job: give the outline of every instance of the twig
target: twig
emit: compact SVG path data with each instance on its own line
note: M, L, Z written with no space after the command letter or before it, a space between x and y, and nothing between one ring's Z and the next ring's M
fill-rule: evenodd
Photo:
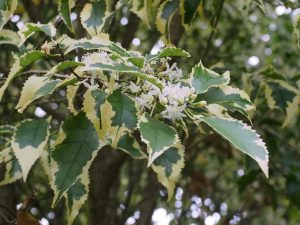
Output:
M220 17L223 7L225 0L222 0L222 1L219 6L219 8L216 15L214 22L212 26L212 30L208 39L207 42L203 57L202 56L203 61L207 56L210 48L211 42L215 34L216 30Z

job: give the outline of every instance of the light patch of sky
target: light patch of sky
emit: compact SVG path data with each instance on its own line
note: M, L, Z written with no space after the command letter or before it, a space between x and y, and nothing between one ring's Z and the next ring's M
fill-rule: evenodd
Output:
M38 209L34 207L32 209L31 207L31 211L30 209L31 214L36 215L38 214Z
M155 210L152 216L152 221L154 225L169 225L170 223L174 218L174 214L170 213L168 214L166 210L163 208L159 208Z
M158 53L165 45L163 41L162 40L158 40L154 45L150 52L150 54L154 55Z
M24 22L22 21L18 21L20 22L16 22L18 23L16 24L19 29L20 29L24 26Z
M214 45L217 47L220 47L223 43L222 39L217 39L214 41Z
M36 107L35 112L35 116L36 116L40 118L45 116L46 114L46 112L41 108L40 107Z
M244 175L245 174L244 170L240 168L240 169L237 170L237 175L240 177Z
M51 220L55 218L55 214L53 212L49 212L47 215L48 219L50 219Z
M136 37L132 40L132 44L135 46L139 46L141 43L140 39Z
M136 220L134 217L129 217L126 222L125 225L131 225L135 224Z
M213 214L206 217L205 220L205 225L215 225L220 221L221 217L222 216L218 213L217 212L213 213Z
M120 21L121 25L125 26L126 25L128 24L128 18L126 17L122 17Z
M279 16L281 16L285 14L290 14L292 11L292 9L288 7L282 6L277 6L275 10L275 13Z
M176 200L181 200L182 198L183 193L184 193L182 188L178 187L180 188L177 188L175 196Z
M206 198L204 201L204 205L206 206L210 206L212 204L212 200L210 198Z
M20 20L20 16L18 15L14 15L11 17L11 21L14 23L18 22Z
M258 66L258 65L260 61L260 59L256 56L252 56L247 59L247 64L250 66L254 67Z
M73 22L74 21L77 19L77 13L73 12L70 14L70 17Z
M45 218L43 218L39 221L41 225L49 225L49 221Z
M270 35L268 34L264 34L261 36L261 40L264 42L268 42L270 39Z
M228 206L226 202L222 202L220 206L220 209L221 215L225 216L226 214L227 216L227 212Z

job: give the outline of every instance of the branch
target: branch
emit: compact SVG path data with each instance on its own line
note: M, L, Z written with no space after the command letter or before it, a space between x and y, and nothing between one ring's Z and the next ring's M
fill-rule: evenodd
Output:
M202 58L203 62L208 55L212 40L216 31L217 26L219 21L224 4L225 0L222 0L219 6L219 8L216 14L216 16L214 22L212 26L212 30L208 39L207 42L206 47Z

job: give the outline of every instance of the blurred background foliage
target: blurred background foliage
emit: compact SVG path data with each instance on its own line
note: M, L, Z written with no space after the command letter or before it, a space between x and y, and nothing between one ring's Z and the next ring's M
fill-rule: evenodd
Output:
M294 27L297 17L300 13L300 4L298 0L244 0L215 0L211 1L203 0L196 10L196 15L190 26L185 30L181 24L178 11L171 19L168 30L169 42L189 52L193 57L186 59L181 59L177 62L188 74L190 68L201 60L205 66L221 72L231 70L232 85L245 90L251 97L256 106L256 111L252 118L253 124L266 142L270 153L270 178L266 179L254 161L234 150L232 146L215 134L204 134L198 128L190 126L190 135L183 141L186 148L186 164L181 178L177 185L175 197L170 202L166 202L166 192L157 182L154 174L145 167L143 162L132 160L119 153L103 150L99 155L103 162L93 166L91 171L92 175L90 202L81 211L75 224L88 224L88 218L95 218L91 224L155 224L159 225L176 224L188 225L203 224L207 225L218 224L252 224L295 225L300 224L300 140L299 100L300 76L300 52ZM31 214L38 218L42 224L64 224L64 203L51 210L52 193L42 170L34 169L26 184L20 180L13 184L0 186L0 218L12 218L16 205L30 198L32 191L36 193L30 204ZM168 41L157 29L154 23L147 24L130 9L130 2L125 3L115 11L111 23L104 28L113 41L120 42L123 47L145 53L157 53ZM33 117L46 113L60 121L59 115L67 115L65 95L66 91L62 89L53 95L43 98L25 114L18 114L14 108L20 91L20 85L25 79L18 77L0 105L1 124L18 122L22 118ZM16 31L27 22L39 22L44 23L57 21L57 4L55 0L20 0L17 10L5 27ZM86 1L78 1L71 16L75 32L70 32L63 23L57 26L59 31L77 39L86 35L78 16ZM0 76L7 74L13 59L12 50L16 55L23 51L10 45L0 45ZM33 47L43 39L43 34L37 34L30 40ZM154 18L158 8L151 8L149 16ZM6 165L1 165L1 177L5 176ZM32 222L25 223L19 220L19 224L36 224ZM268 90L272 89L272 95L268 94ZM41 69L47 66L40 64Z

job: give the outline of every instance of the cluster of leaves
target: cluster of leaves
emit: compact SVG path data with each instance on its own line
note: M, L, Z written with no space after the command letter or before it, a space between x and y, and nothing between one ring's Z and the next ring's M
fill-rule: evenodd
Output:
M264 143L256 132L244 122L235 118L243 118L249 123L255 108L249 97L245 92L230 85L230 72L219 73L204 67L201 61L188 72L183 72L174 61L174 57L190 57L189 53L181 49L171 46L165 48L155 55L144 55L136 51L129 51L112 41L103 32L111 24L115 13L126 5L144 21L147 26L156 26L168 44L171 39L170 25L178 14L185 29L189 26L197 11L201 9L201 1L145 1L141 0L119 1L115 7L111 1L92 1L84 6L80 16L82 25L88 33L87 37L77 40L58 32L54 24L27 23L17 33L7 29L2 29L17 7L17 0L0 2L1 13L0 18L0 44L17 46L21 49L4 82L0 88L0 100L15 78L30 74L23 86L18 102L15 108L20 114L30 107L36 107L36 101L64 87L68 90L66 96L71 116L58 127L53 126L51 117L44 119L25 119L16 124L0 126L1 140L0 162L5 164L6 173L1 185L11 183L21 178L25 181L36 160L40 160L54 193L53 206L64 196L66 200L68 219L68 224L72 224L79 210L85 203L89 189L89 169L99 150L108 145L117 150L123 151L135 159L145 159L157 175L160 183L166 187L169 200L172 197L176 182L184 165L185 150L178 133L182 131L188 136L188 128L194 124L204 133L209 133L211 128L230 142L237 148L254 159L268 178L268 153ZM298 113L297 109L299 102L299 90L288 82L285 78L279 76L263 78L263 82L255 82L255 93L260 89L264 90L268 105L271 109L278 108L287 114L283 127L293 122ZM77 2L70 0L59 0L58 5L58 12L66 26L72 32L71 9ZM41 33L47 37L40 47L34 48L27 40L37 33ZM35 62L39 60L44 63L54 58L59 58L60 62L43 71ZM247 7L254 3L264 12L263 1L247 1ZM28 67L36 68L35 72L26 71ZM240 117L233 117L237 111ZM262 74L269 73L263 70Z

